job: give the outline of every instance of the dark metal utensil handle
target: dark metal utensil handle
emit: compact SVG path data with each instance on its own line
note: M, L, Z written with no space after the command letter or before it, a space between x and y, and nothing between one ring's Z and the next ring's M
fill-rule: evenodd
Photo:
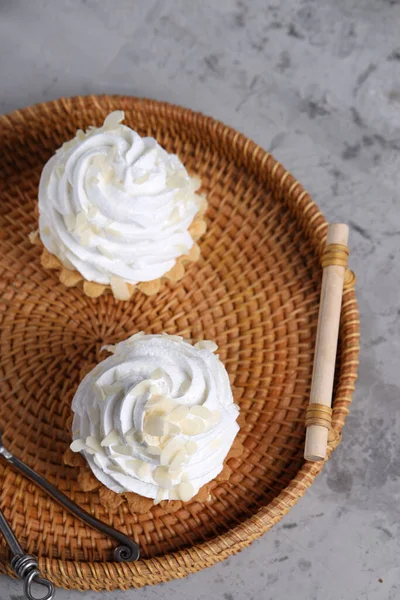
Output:
M91 515L77 505L69 498L23 462L16 457L3 446L0 433L0 456L6 459L8 463L12 465L21 473L26 476L49 494L55 500L70 512L84 522L111 538L115 539L120 545L114 551L114 558L116 562L128 562L138 560L140 553L139 546L127 536L102 522Z
M24 593L26 600L53 600L55 593L55 589L53 584L49 581L41 577L37 560L33 556L25 554L1 510L0 511L0 530L9 546L13 556L11 561L11 565L18 577L24 581ZM32 585L35 583L45 589L45 595L39 598L32 595Z

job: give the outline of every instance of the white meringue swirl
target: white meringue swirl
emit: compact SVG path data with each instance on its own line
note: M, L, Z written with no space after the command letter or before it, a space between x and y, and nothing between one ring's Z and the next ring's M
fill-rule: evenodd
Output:
M178 156L167 153L152 137L141 138L136 132L119 122L125 117L123 111L115 111L108 116L101 128L90 127L87 132L78 131L76 137L62 146L44 167L39 184L39 229L41 241L49 252L57 257L65 267L76 270L88 281L106 285L123 281L132 284L159 279L175 266L177 258L188 253L194 243L188 229L205 200L195 193L200 183L189 176Z
M236 420L240 411L233 399L228 375L222 363L213 352L217 347L214 342L204 341L193 346L178 336L160 335L147 335L140 333L112 347L105 348L115 353L96 366L81 382L71 404L74 412L72 450L83 453L95 476L107 487L117 493L132 492L155 499L156 503L164 499L179 499L186 501L196 495L200 488L219 474L239 428Z

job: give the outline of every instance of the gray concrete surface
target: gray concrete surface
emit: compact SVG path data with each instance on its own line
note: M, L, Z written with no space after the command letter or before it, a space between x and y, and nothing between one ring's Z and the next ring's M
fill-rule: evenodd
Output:
M400 183L400 0L237 0L81 0L0 0L0 112L61 96L99 92L131 94L166 100L208 113L239 129L276 155L302 182L330 220L347 221L351 226L351 263L358 276L358 293L362 322L362 347L360 375L352 411L345 428L343 443L309 492L281 523L250 548L222 564L183 580L142 590L104 594L58 591L58 600L107 600L181 598L196 600L214 598L259 600L296 598L302 600L392 600L400 597L399 529L400 493L399 413ZM0 577L0 600L21 599L20 583Z

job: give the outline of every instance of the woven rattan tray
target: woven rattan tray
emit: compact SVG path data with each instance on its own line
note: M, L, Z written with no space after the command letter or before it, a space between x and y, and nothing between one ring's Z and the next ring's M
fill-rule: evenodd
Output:
M135 587L181 577L211 565L250 544L288 512L321 470L321 464L304 463L305 413L310 387L321 275L319 262L328 224L301 185L269 154L240 134L208 117L166 104L124 97L94 96L59 100L0 117L0 162L1 236L0 243L1 395L0 424L6 444L16 454L97 517L133 536L143 550L139 563L119 564L109 562L114 544L69 515L32 484L1 463L1 507L27 552L39 555L41 572L60 587L96 590ZM241 408L241 436L246 452L238 459L231 459L234 472L229 481L219 485L210 504L191 502L171 514L156 506L148 514L132 517L123 506L114 514L106 513L96 492L79 492L74 468L63 466L62 456L70 441L66 426L70 411L71 392L77 387L81 367L100 359L100 346L123 339L137 331L177 333L193 339L213 339L218 343L220 355L230 374L234 395ZM155 298L138 293L129 303L116 302L111 295L89 300L79 289L66 289L52 273L40 267L40 250L29 243L28 235L36 226L35 210L38 180L44 163L61 143L92 123L100 125L108 112L123 108L127 124L142 134L155 136L168 151L178 153L190 171L200 176L209 200L208 229L201 241L202 258L187 269L184 279L175 287L167 283ZM344 293L334 399L332 445L337 444L350 403L356 377L359 342L358 310L353 288ZM7 547L0 545L0 571L9 573Z

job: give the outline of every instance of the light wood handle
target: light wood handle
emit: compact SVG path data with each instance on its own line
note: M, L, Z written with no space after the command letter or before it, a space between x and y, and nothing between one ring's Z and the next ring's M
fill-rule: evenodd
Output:
M331 407L336 358L341 308L345 270L345 265L332 264L324 268L323 273L315 352L310 398L310 405L317 404L327 407ZM307 426L304 456L306 460L316 461L325 460L327 447L329 428L323 425L311 424ZM348 225L342 224L332 224L328 226L327 244L338 244L347 248L349 231Z

